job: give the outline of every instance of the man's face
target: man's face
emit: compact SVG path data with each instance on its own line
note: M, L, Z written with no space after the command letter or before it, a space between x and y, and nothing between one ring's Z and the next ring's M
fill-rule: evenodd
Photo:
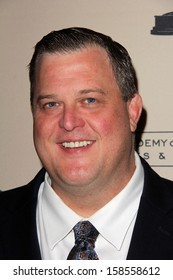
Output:
M109 60L104 50L97 47L91 47L78 51L65 54L44 54L37 67L35 92L33 109L34 125L34 140L36 149L42 163L48 172L52 180L53 188L59 188L66 186L70 187L96 185L108 185L112 183L123 184L129 179L134 171L134 162L132 132L134 130L131 118L137 121L136 107L131 104L136 97L129 102L123 102L120 91L113 75Z

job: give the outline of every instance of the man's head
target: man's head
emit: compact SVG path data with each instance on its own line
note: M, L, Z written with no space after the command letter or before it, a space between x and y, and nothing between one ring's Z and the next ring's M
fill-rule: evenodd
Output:
M142 104L140 95L136 93L135 74L128 54L125 49L118 44L113 42L109 37L84 29L68 29L63 31L52 33L42 39L41 43L37 44L35 53L30 65L31 91L32 95L31 99L34 123L34 142L38 156L51 177L53 187L63 199L67 199L67 194L72 193L76 195L82 192L98 196L104 193L103 199L109 200L116 193L122 189L131 177L135 168L133 135L141 112ZM104 190L106 190L106 198Z
M127 51L123 46L118 43L114 41L108 36L94 31L86 28L68 28L57 31L53 31L45 36L36 44L35 51L29 66L29 71L31 87L30 92L31 106L33 102L35 83L35 73L37 68L37 64L42 56L46 53L65 53L70 52L91 46L99 46L105 50L110 60L114 75L121 92L123 99L126 101L133 97L134 93L138 92L137 87L137 81L136 74L129 55Z

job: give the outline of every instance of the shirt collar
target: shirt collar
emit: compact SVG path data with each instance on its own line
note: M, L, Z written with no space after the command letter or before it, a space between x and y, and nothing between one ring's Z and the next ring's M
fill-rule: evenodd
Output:
M122 244L129 227L136 215L138 209L141 193L142 193L144 177L143 170L138 154L135 154L136 168L134 173L131 179L123 190L108 203L88 219L97 229L102 236L111 243L119 250ZM60 198L54 191L51 186L49 175L46 172L42 193L42 215L44 226L44 228L49 246L51 249L69 233L72 229L76 223L83 219L65 204Z
M46 172L42 193L42 217L44 225L44 229L46 234L49 246L51 249L71 231L74 226L79 220L79 216L65 204L55 192L52 188L50 184L50 179L48 174Z
M144 174L142 165L139 156L135 152L135 158L136 168L134 173L130 180L123 190L117 195L107 204L93 215L90 219L90 222L96 227L100 234L117 248L117 250L120 250L126 235L131 224L136 217L143 188L144 178Z

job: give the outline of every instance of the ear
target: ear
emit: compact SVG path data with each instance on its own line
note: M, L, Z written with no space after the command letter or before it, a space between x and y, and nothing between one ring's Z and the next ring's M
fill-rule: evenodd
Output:
M136 93L133 98L128 101L128 110L130 123L130 127L132 132L135 132L136 128L137 128L137 124L141 115L142 109L142 100L141 96L137 93Z

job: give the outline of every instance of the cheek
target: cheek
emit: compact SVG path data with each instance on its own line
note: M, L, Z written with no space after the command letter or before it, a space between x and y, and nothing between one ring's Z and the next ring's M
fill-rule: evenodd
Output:
M98 128L100 133L103 137L107 137L107 141L109 136L110 139L116 139L121 138L126 136L123 135L130 132L130 125L128 116L125 111L124 114L120 113L118 115L117 111L115 115L115 113L112 113L110 116L106 115L104 116L106 117L101 119L103 120L98 123Z
M105 136L105 137L111 135L109 134L113 134L114 130L114 124L113 120L109 120L109 121L105 119L101 122L100 126L100 130L101 134Z
M38 120L34 120L33 128L34 134L34 139L41 136L44 130L44 127L42 122L41 122L37 119Z
M116 126L114 118L108 119L106 115L104 119L103 117L98 118L95 122L92 118L92 124L89 126L91 127L93 131L95 131L97 135L98 135L101 140L104 140L108 142L113 136L114 138L114 134L116 130Z
M41 141L46 140L50 133L51 127L50 128L50 123L44 120L38 119L35 121L34 122L33 130L34 132L34 138L35 142L37 142Z
M34 124L34 130L36 135L39 136L45 136L51 134L55 129L56 123L55 119L49 117L45 117L38 115L40 116L35 117Z
M106 135L107 135L114 133L114 131L118 125L119 121L119 117L113 113L109 115L107 114L104 115L97 119L99 120L99 121L97 125L98 125L100 132Z

